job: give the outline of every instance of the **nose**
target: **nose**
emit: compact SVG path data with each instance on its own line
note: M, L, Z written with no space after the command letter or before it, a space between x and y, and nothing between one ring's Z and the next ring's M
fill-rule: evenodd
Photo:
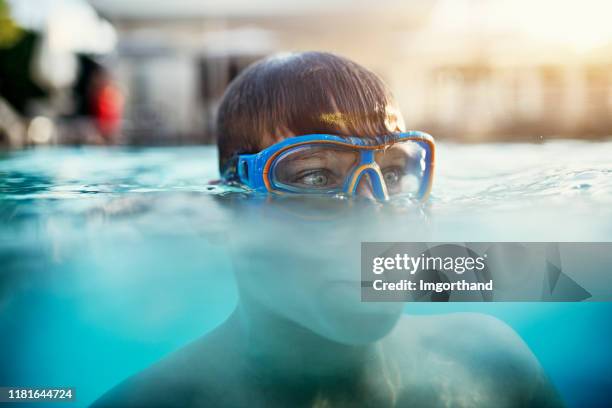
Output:
M371 180L370 175L366 173L361 176L359 182L355 191L355 194L362 197L374 200L376 199L374 194Z

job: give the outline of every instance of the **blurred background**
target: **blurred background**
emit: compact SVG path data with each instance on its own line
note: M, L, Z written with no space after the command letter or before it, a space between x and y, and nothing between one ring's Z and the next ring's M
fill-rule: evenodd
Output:
M592 140L612 137L612 3L608 0L291 0L0 0L0 385L72 385L78 389L79 406L86 405L114 385L220 324L235 307L237 297L229 245L235 231L264 243L279 237L260 217L237 224L230 204L222 200L231 189L205 184L218 177L216 152L212 146L192 146L214 143L215 110L228 83L253 61L274 53L305 50L331 51L344 55L377 72L395 93L410 128L431 132L439 141L431 213L410 212L393 226L408 241L457 242L518 241L612 242L612 140L594 143L552 138ZM612 302L576 303L410 304L406 312L428 314L465 311L489 313L510 324L532 349L570 407L603 406L612 399ZM19 149L31 145L121 145L117 148L57 148ZM365 219L357 224L372 232L389 233ZM131 148L164 144L166 148ZM291 251L284 262L293 262Z
M608 22L612 4L604 0L533 1L469 0L380 0L376 1L324 0L281 2L274 0L184 0L162 1L137 0L0 0L0 145L12 147L40 144L120 144L153 145L213 143L215 110L227 84L250 63L269 54L288 51L322 50L340 53L374 70L389 84L401 106L409 128L426 130L439 138L465 142L540 140L544 138L603 138L612 135L612 24Z

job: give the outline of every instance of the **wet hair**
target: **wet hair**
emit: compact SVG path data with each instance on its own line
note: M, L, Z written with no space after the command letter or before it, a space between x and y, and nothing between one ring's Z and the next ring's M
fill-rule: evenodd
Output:
M217 115L217 142L219 154L219 167L222 174L231 173L232 160L237 154L255 153L286 137L316 133L324 133L346 136L371 137L403 130L398 128L399 118L392 94L377 75L354 62L334 54L321 52L305 52L271 57L255 63L242 72L230 85L223 96Z

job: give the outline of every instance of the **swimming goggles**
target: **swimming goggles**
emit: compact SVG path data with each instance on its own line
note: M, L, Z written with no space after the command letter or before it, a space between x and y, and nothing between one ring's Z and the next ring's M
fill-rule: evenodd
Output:
M431 189L434 161L435 146L433 138L424 132L416 131L409 131L370 138L346 137L324 134L314 134L287 138L255 154L238 154L230 162L223 174L224 181L235 181L257 192L293 193L302 194L356 194L360 184L363 180L368 183L373 196L379 200L386 200L393 196L405 196L421 200L426 199Z

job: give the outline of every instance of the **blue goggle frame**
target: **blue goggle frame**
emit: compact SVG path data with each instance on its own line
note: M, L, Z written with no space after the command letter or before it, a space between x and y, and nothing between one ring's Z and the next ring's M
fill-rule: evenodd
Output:
M276 188L271 176L271 168L276 158L285 151L299 146L316 145L330 145L347 147L359 150L360 154L360 161L345 182L343 192L351 195L355 194L361 178L366 173L369 177L373 193L379 200L386 200L388 196L385 183L381 173L375 161L375 152L398 142L411 141L417 144L425 150L427 159L421 182L416 199L425 200L429 194L432 184L435 153L435 144L432 135L419 131L409 131L407 132L390 134L372 138L352 137L344 137L326 134L312 134L287 138L255 154L238 154L234 159L235 168L225 172L223 176L223 180L236 180L250 189L259 192L292 193L284 189Z

